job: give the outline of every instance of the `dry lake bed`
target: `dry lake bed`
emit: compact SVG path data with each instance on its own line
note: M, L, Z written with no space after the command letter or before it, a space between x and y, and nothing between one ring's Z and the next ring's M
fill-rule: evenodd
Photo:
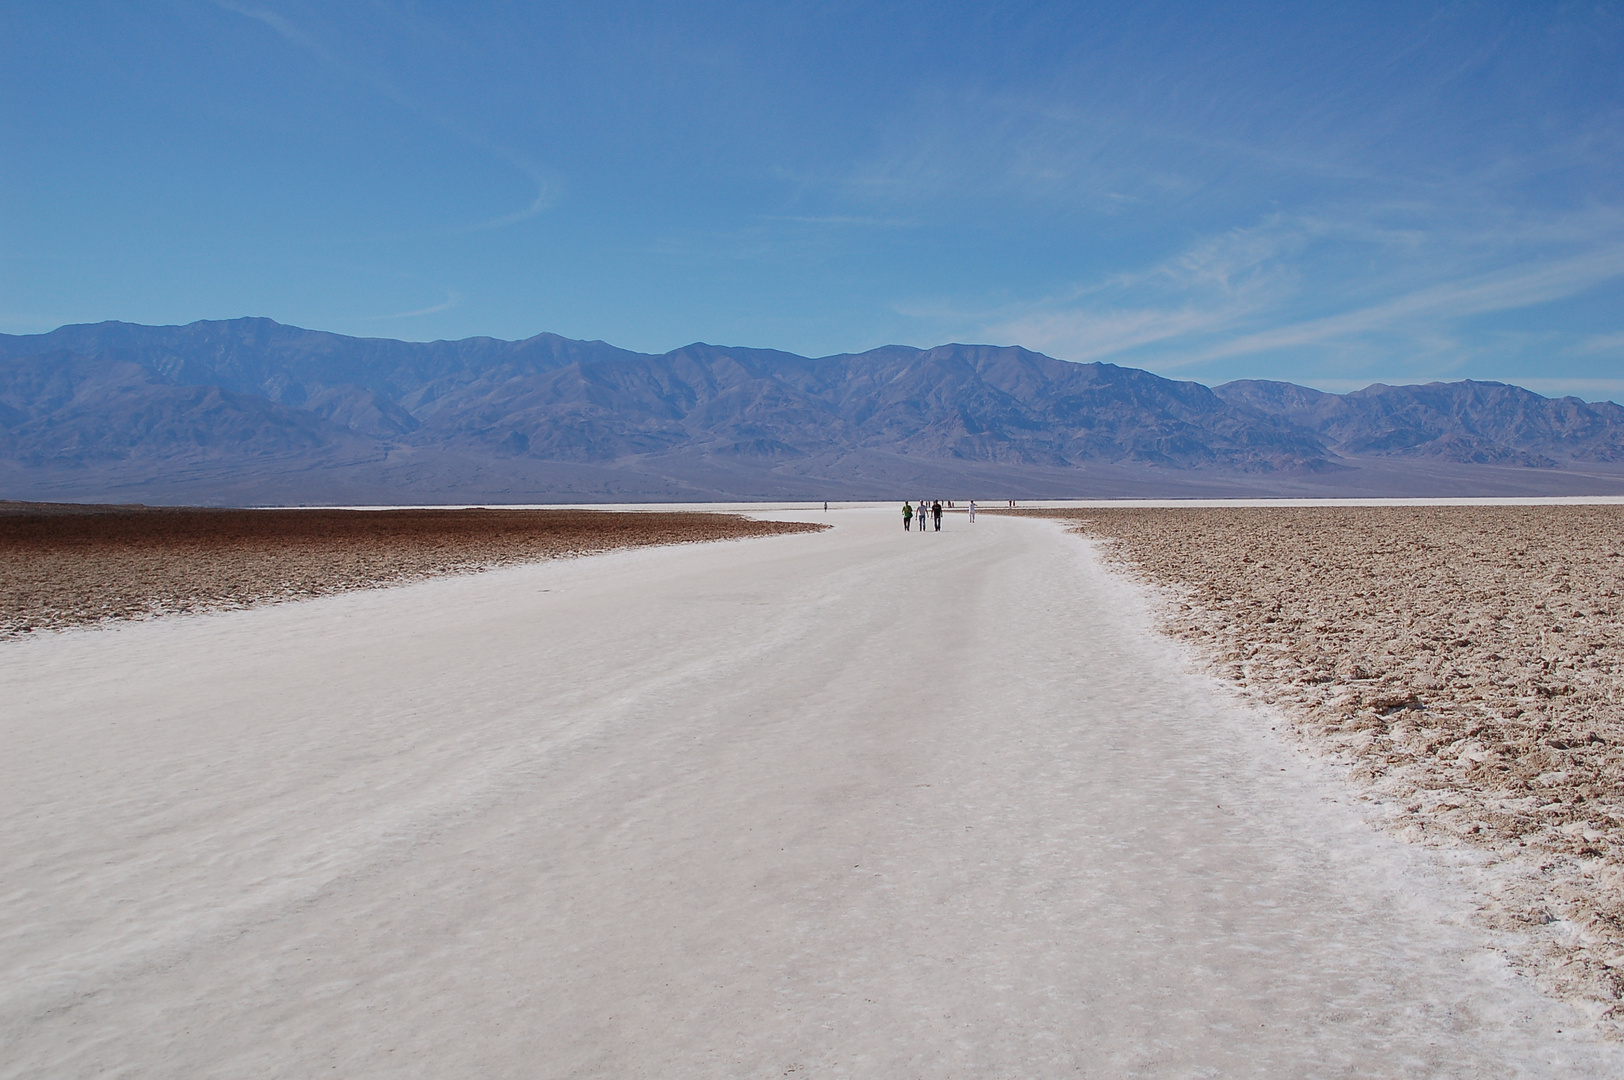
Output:
M277 603L21 634L1 643L0 1076L1102 1076L1621 1076L1624 1058L1586 996L1551 981L1513 946L1579 918L1555 907L1549 924L1484 918L1500 848L1448 837L1503 828L1501 845L1544 844L1581 867L1607 865L1611 834L1545 807L1571 794L1613 735L1552 713L1539 750L1519 750L1508 707L1461 730L1483 748L1447 757L1413 732L1448 723L1441 690L1383 668L1351 629L1325 682L1282 680L1273 705L1234 692L1283 639L1242 627L1143 561L1124 574L1135 540L1102 546L1055 521L950 515L941 533L904 533L893 507L763 513L833 529L534 561ZM1504 763L1547 751L1521 833L1490 819L1466 829L1435 789L1400 779L1430 751L1444 779L1493 750ZM1578 616L1565 614L1539 683L1518 716L1586 695ZM1376 627L1389 606L1372 584L1358 609L1303 615L1305 625ZM1241 526L1227 553L1275 563L1267 531ZM1182 620L1208 628L1195 647L1161 631ZM1339 679L1361 697L1312 698ZM1602 739L1557 748L1571 726Z

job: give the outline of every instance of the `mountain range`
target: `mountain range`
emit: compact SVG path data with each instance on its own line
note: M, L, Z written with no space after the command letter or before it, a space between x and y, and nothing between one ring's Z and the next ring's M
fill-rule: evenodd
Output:
M514 342L483 338L424 343L355 338L248 318L158 327L113 322L68 326L42 335L0 336L0 498L225 503L565 502L940 497L1004 498L1231 495L1484 495L1624 493L1624 408L1485 381L1371 387L1341 396L1281 382L1241 381L1213 387L1108 364L1075 364L1021 348L955 344L923 349L895 346L813 359L779 351L694 344L657 356L546 334Z

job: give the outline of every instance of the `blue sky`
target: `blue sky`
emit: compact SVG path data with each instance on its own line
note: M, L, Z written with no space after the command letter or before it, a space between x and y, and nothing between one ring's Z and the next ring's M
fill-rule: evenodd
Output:
M162 324L251 315L351 334L416 339L551 332L658 352L696 340L824 354L892 343L996 342L1214 383L1241 377L1283 378L1328 389L1466 377L1516 381L1545 393L1624 398L1624 3L1187 4L927 4L307 3L284 0L71 1L0 6L0 332L23 333L103 318Z

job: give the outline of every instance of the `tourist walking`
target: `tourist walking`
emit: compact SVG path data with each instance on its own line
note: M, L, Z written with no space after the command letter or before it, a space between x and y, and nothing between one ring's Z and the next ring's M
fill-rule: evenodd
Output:
M902 517L905 531L909 530L914 511L910 503L905 501L902 508Z
M924 500L919 500L918 503L917 513L921 534L926 533L926 525L928 514L928 503Z
M975 502L973 499L968 502L968 519L972 524L975 520L976 508Z
M934 530L940 532L942 523L943 509L941 501L937 500L933 502L932 510L932 514L934 521Z

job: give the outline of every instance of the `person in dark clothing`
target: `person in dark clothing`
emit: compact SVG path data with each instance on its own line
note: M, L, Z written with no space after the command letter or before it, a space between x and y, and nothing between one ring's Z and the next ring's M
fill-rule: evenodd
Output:
M932 512L935 531L941 531L943 511L943 507L940 500L933 501Z
M902 515L905 532L909 530L912 517L913 517L913 509L910 503L905 501L902 510ZM921 526L923 529L923 523L921 520Z

